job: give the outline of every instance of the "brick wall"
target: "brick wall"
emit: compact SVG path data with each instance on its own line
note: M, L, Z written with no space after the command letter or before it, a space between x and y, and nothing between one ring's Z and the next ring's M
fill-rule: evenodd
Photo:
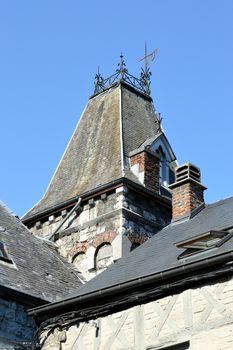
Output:
M188 181L182 184L178 184L178 183L171 185L172 189L172 213L173 219L175 219L181 216L191 213L191 211L199 206L203 203L204 203L203 186L202 185L191 180L188 180Z
M131 167L132 167L138 164L139 168L139 173L144 173L144 180L143 180L145 187L146 187L151 190L156 192L159 193L159 176L160 168L159 159L154 155L146 151L143 151L131 157Z

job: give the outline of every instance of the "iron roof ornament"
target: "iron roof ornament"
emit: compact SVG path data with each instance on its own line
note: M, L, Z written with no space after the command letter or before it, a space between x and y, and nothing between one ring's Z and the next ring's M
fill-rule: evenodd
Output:
M120 58L120 62L118 63L118 67L120 67L116 69L116 74L117 72L120 76L121 80L124 80L125 74L129 73L128 72L128 70L127 70L123 55L121 52Z
M150 83L151 85L150 79L151 75L148 64L149 60L153 60L154 56L152 57L155 53L155 49L152 54L148 55L145 49L145 51L145 57L140 60L145 60L145 67L141 72L140 79L128 73L128 69L126 68L126 64L122 53L120 56L120 61L117 66L116 73L107 78L103 78L99 71L99 67L97 73L95 77L94 90L95 94L105 90L110 86L117 82L122 81L133 87L139 91L145 94L150 95L151 90L150 89Z
M95 80L94 84L95 88L94 91L97 92L98 92L104 89L104 83L103 85L104 80L100 72L99 67L98 65L98 70L96 75L95 76Z
M149 68L149 67L144 68L146 69L141 68L141 74L140 78L141 82L144 87L146 94L150 95L151 91L150 84L151 86L151 82L150 79L152 74Z

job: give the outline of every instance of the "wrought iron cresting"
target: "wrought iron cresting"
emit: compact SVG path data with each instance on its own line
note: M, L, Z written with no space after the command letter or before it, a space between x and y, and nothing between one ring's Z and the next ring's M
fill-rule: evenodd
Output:
M104 90L115 83L121 81L128 83L131 86L143 93L150 95L151 90L150 89L150 81L151 73L149 69L149 67L142 68L140 78L138 78L128 73L124 59L122 53L120 56L120 61L116 70L116 73L107 78L104 79L100 73L99 68L97 73L95 77L94 89L94 93L96 93L100 92Z

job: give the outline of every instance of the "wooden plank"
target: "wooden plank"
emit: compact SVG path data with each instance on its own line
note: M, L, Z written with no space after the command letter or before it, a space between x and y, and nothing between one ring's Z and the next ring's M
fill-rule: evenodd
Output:
M164 311L160 305L159 302L155 302L153 306L155 311L160 317L160 319L162 319L164 315ZM173 331L177 331L177 326L174 321L168 318L167 320L167 324L169 328Z
M223 317L227 317L231 318L233 315L233 314L227 306L222 304L217 300L215 298L206 288L202 288L204 289L200 289L200 294L202 294L207 301L212 305L214 309L218 311L222 316Z
M119 320L116 325L115 322L113 320L111 315L106 318L106 322L108 323L110 329L113 329L113 332L107 340L103 348L105 350L110 350L116 338L117 338L124 348L128 348L130 347L130 343L128 342L127 338L124 334L122 330L122 328L129 314L129 310L128 312L124 312ZM121 331L121 336L119 336L119 334Z
M193 324L193 312L192 299L192 295L191 290L186 290L183 295L183 308L184 320L184 324L186 328L192 328Z
M144 305L141 305L134 307L134 332L135 346L135 350L144 350L145 348L145 338L144 319Z
M166 307L162 317L160 321L160 323L157 328L155 334L156 337L159 336L160 333L170 314L178 298L178 295L174 295L169 301L167 306Z
M95 336L94 341L94 350L99 350L101 342L101 338L102 324L102 320L100 319L98 319L98 328L96 328Z
M214 308L214 305L212 303L208 302L208 304L204 311L203 312L200 319L200 323L202 324L206 322L207 322L208 319L211 313ZM225 287L225 283L223 283L216 287L215 292L216 296L219 297L222 293Z
M71 347L71 350L74 350L78 348L79 345L82 350L86 350L85 349L83 342L83 339L86 332L88 328L88 324L86 323L84 323L80 329L76 338Z

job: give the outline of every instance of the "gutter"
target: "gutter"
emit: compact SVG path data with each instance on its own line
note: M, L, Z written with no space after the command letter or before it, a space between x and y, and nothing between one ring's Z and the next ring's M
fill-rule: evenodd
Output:
M205 268L209 268L215 265L228 262L233 260L233 251L216 256L200 260L196 262L174 268L169 269L163 272L157 273L157 274L139 278L120 284L104 289L100 289L100 290L65 300L29 310L29 315L36 316L51 312L55 313L55 312L59 313L62 309L71 307L96 300L98 298L105 298L114 294L127 291L131 289L141 288L143 286L154 283L160 283L169 279L189 273L195 272L196 270L200 270Z

